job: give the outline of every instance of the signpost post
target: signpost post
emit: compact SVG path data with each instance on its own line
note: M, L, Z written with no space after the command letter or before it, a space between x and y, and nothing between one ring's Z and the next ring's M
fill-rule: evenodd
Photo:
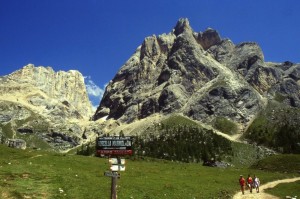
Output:
M132 155L133 151L132 150L132 137L126 136L120 137L122 136L113 136L111 137L98 137L96 141L96 151L97 155L104 156L109 156L109 158L110 168L111 172L105 172L104 175L112 178L111 185L111 199L117 199L117 179L120 178L120 173L119 175L118 171L125 171L125 159L121 159L120 156L131 155Z
M113 176L112 178L111 185L111 199L117 199L117 177ZM118 174L117 172L113 172L113 173Z

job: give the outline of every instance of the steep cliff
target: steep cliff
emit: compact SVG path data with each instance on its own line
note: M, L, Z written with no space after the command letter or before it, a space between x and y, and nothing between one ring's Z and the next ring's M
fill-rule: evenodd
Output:
M0 88L3 94L7 95L11 95L15 92L20 93L27 97L26 101L35 106L39 106L41 101L38 95L35 97L34 92L44 95L48 96L50 98L55 99L66 106L71 106L79 112L78 117L81 117L87 119L92 113L90 102L88 98L84 82L84 78L80 72L73 70L67 72L63 71L56 72L50 67L36 67L30 64L21 69L9 75L4 77L4 81L1 82ZM28 93L31 92L31 95Z
M83 76L80 72L73 70L66 72L62 71L56 72L50 67L38 67L30 64L6 76L0 77L0 107L1 111L0 116L1 128L2 136L8 138L22 138L30 140L26 135L30 135L39 139L44 142L61 149L72 147L81 143L82 137L84 130L82 123L88 121L93 114L91 104L88 98ZM34 141L31 144L36 145Z

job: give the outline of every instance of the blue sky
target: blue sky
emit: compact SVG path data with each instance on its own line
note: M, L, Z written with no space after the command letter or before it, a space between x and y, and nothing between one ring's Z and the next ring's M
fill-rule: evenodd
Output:
M114 76L121 67L143 41L145 37L170 32L180 17L188 18L193 29L198 32L203 31L209 27L217 30L223 38L229 38L236 44L245 41L257 41L263 50L266 61L280 62L287 61L300 63L300 19L299 15L300 1L296 0L189 0L153 0L149 1L137 0L0 0L0 76L8 74L30 63L39 66L51 66L55 71L75 69L80 71L88 79L90 95L94 105L98 105L99 97L103 92L103 88Z

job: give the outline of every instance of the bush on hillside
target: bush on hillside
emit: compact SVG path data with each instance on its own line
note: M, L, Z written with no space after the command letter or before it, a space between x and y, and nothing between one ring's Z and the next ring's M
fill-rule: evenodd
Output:
M77 150L76 154L79 155L90 156L95 154L96 152L95 146L91 143L93 142L89 142L86 144L82 144L80 149L77 149Z
M236 124L235 123L231 121L226 118L222 117L218 117L215 119L214 126L215 128L220 131L226 134L232 135L237 133L238 132L238 128Z

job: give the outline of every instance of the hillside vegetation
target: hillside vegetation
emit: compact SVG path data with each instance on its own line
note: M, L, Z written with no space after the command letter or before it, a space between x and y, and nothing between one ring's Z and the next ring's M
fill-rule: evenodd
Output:
M220 161L235 165L236 166L248 166L265 157L275 153L265 148L255 145L250 145L245 143L233 142L222 136L217 134L212 130L207 128L192 120L183 116L175 114L163 120L159 123L155 123L150 127L141 132L139 136L136 137L135 148L136 153L140 156L147 156L174 161L189 162L198 162L203 163L211 161Z
M271 156L266 158L259 161L255 164L252 165L252 168L256 169L265 170L276 172L289 173L300 173L300 156L295 154L278 154L280 155Z
M221 117L216 117L214 123L214 127L220 131L224 133L228 133L226 134L232 135L236 134L238 132L238 128L236 124L233 122L225 118Z
M111 179L103 175L104 171L110 170L107 158L101 158L72 155L65 155L47 152L27 150L19 150L0 145L0 197L4 199L9 198L47 198L51 199L55 198L82 199L109 198ZM155 159L137 160L134 161L130 159L126 161L126 171L121 173L121 177L118 181L118 198L156 199L167 198L177 199L188 198L230 198L239 188L237 179L240 174L256 174L264 182L296 176L300 175L296 173L280 173L270 172L266 170L260 170L237 167L224 169L209 167L205 167L195 163L177 163L169 161Z
M271 101L265 109L261 111L245 133L244 137L253 143L255 142L259 145L263 145L268 147L273 148L278 151L284 153L300 153L300 112L299 108L293 108L279 103L275 101Z
M182 162L192 162L214 164L216 161L220 163L221 161L223 166L229 165L240 166L249 166L261 159L270 155L274 154L274 152L264 147L240 142L233 142L209 129L190 119L181 115L174 114L153 124L145 124L146 128L138 128L134 130L141 133L134 135L134 149L136 157L146 158L149 157ZM92 141L70 152L80 155L91 155L95 154L95 143ZM119 134L122 135L124 131L120 131Z
M216 159L220 160L227 154L232 154L231 142L221 136L216 134L211 130L206 129L194 122L182 116L175 115L163 121L159 124L154 126L154 129L148 129L139 136L136 137L135 143L137 147L135 149L139 155L144 155L157 158L187 162L205 162Z

